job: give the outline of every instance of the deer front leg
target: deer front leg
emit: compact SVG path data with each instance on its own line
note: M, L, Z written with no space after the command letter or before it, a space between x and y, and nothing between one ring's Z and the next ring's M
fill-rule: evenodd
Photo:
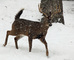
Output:
M17 43L19 39L23 37L24 36L19 36L21 35L17 36L14 38L15 42L15 46L17 50L18 48L18 44Z
M48 47L47 48L47 43L45 39L45 38L39 40L45 45L46 51L46 56L49 56Z
M28 42L29 40L29 52L31 52L32 46L32 37L29 37Z
M7 45L8 37L9 36L11 31L7 31L6 40L5 38L5 43L2 45L6 46Z
M18 48L17 41L18 41L17 37L14 38L15 42L15 46L17 50Z

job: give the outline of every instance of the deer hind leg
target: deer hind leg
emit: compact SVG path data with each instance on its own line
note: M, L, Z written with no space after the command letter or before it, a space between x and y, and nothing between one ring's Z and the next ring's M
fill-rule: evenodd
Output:
M31 52L32 46L32 37L28 37L29 39L28 38L29 44L29 52Z
M16 32L15 34L13 30L10 31L7 31L6 37L4 45L5 47L7 44L9 34L10 35L16 36Z
M40 39L41 42L45 45L46 51L46 56L50 55L49 54L48 50L47 43L45 39L44 37L44 39Z
M11 31L7 31L7 33L4 45L5 47L7 45L8 37L11 33Z
M20 38L24 37L19 35L14 38L15 42L15 46L17 50L18 49L18 45L17 42Z

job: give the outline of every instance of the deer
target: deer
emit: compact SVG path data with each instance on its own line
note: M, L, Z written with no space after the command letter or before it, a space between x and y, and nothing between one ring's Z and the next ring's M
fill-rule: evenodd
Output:
M41 20L41 22L38 22L25 19L20 18L21 14L22 14L24 9L22 9L15 15L15 19L12 25L12 29L9 31L8 29L6 36L5 43L2 45L6 46L7 45L8 37L9 35L16 36L14 37L15 45L16 49L18 49L18 43L17 45L18 40L24 36L27 36L28 37L29 47L29 52L31 52L32 47L32 43L33 39L37 39L41 41L45 46L46 50L46 56L49 56L49 53L47 43L45 38L49 27L50 25L51 15L51 11L50 14L49 12L50 16L48 16L44 13L43 12L44 16ZM39 7L39 11L42 13L40 10L40 9Z

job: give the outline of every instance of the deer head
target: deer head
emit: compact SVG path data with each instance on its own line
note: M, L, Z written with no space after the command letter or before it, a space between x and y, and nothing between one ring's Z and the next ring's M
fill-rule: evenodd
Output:
M46 19L48 19L49 26L52 26L51 21L51 10L49 13L49 17L46 13L42 12L42 7L41 9L39 4L38 6L39 12L42 13L43 13L44 17L44 19L48 20Z

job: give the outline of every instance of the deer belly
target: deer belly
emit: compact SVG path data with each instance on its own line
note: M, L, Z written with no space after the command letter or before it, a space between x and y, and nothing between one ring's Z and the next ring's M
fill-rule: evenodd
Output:
M35 37L38 39L39 39L43 37L43 34L40 34Z

